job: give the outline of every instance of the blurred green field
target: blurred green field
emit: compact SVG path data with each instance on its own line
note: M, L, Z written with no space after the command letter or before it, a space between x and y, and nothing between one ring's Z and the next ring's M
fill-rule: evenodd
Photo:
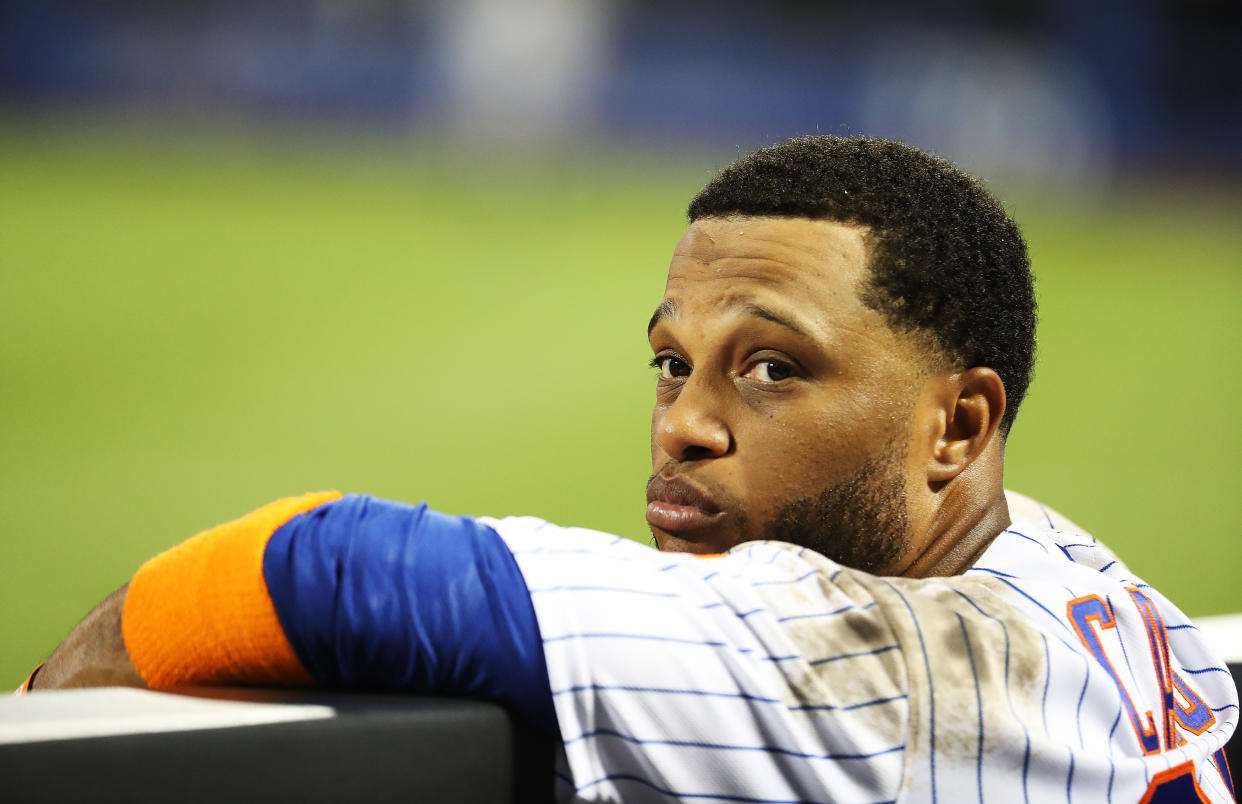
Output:
M0 686L15 686L85 611L155 552L199 530L286 494L322 488L364 491L472 514L530 514L647 539L642 510L651 383L644 333L689 197L721 163L615 154L600 164L491 172L431 153L329 144L183 143L11 126L0 127ZM1011 437L1007 484L1052 503L1109 542L1130 565L1194 615L1242 610L1236 503L1242 496L1240 449L1242 242L1235 232L1242 205L1182 193L1129 195L1090 205L1059 199L1012 204L1032 243L1043 313L1039 376Z

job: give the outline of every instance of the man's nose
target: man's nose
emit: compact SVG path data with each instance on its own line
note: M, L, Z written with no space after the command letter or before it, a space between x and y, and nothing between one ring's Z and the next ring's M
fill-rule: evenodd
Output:
M731 450L733 442L731 432L721 411L722 401L712 390L692 377L682 389L676 400L659 414L654 425L653 439L660 448L673 459L684 461L725 456Z

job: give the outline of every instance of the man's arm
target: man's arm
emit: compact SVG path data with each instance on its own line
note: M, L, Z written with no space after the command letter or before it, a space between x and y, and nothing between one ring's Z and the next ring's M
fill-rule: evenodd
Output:
M34 679L34 689L124 684L160 690L185 685L317 685L325 687L435 693L489 699L510 707L541 728L554 732L556 725L538 625L525 582L510 550L492 529L469 518L447 516L416 506L330 492L276 501L239 519L204 532L145 563L129 583L99 606L76 628Z
M31 684L31 689L48 689L105 686L119 686L146 687L126 650L122 634L122 615L128 588L126 584L110 595L90 612L71 632L38 672Z
M245 517L204 532L145 563L134 578L103 601L79 623L30 680L28 689L122 685L157 689L186 684L237 683L310 683L285 641L264 584L261 560L267 538L290 518L339 498L340 494L329 492L276 501Z

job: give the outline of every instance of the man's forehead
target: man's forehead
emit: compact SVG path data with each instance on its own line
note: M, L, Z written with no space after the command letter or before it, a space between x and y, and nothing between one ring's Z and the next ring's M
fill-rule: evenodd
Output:
M673 256L674 268L681 259L708 265L727 260L757 259L793 263L805 268L851 265L862 267L867 263L867 227L830 220L793 217L750 217L734 216L726 218L703 218L692 223L676 246Z
M722 327L746 319L768 321L813 342L840 347L863 340L882 342L890 349L892 333L882 315L862 301L862 292L868 277L866 227L802 218L704 218L692 224L673 255L663 299L648 323L649 337L660 323L684 320L687 315L700 324L710 321Z
M761 310L780 307L800 309L802 318L838 317L848 308L862 308L859 293L862 280L867 276L865 228L829 221L800 218L750 217L702 219L693 223L679 243L671 261L664 299L651 320L651 326L662 320L678 318L688 305L747 312L747 306L760 310L759 317L773 319Z

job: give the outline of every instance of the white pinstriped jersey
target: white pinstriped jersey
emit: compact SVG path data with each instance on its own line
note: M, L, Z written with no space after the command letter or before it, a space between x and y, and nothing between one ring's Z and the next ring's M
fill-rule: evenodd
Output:
M715 559L662 553L619 537L522 518L486 521L510 546L528 585L539 623L564 750L557 771L560 800L636 802L668 800L758 802L1181 801L1187 790L1215 803L1234 801L1219 752L1238 720L1237 695L1227 670L1177 608L1136 578L1094 538L1016 523L999 536L973 568L961 576L920 580L876 577L840 566L808 550L777 542L746 543Z

